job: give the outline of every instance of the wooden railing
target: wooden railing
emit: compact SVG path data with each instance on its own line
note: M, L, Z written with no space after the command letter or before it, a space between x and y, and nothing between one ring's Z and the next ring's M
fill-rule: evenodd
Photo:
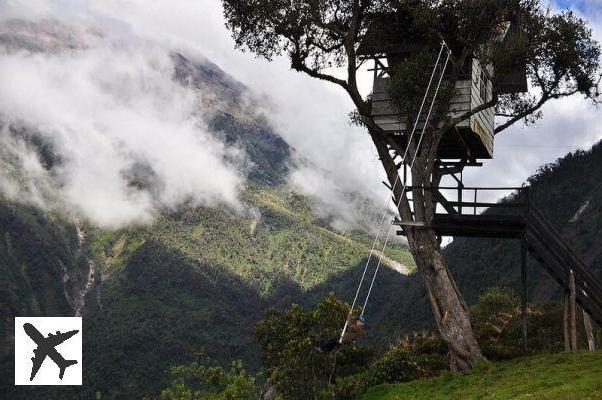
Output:
M431 191L434 195L437 204L441 205L448 214L471 215L478 215L479 211L489 209L492 214L497 210L518 210L527 213L529 206L529 194L528 187L469 187L462 186L446 187L423 187L409 186L405 188L411 207L413 204L413 199L411 195L415 190ZM508 192L508 195L501 201L494 202L481 200L484 193L501 192ZM444 194L455 194L455 199L448 199ZM512 200L507 197L511 195L515 195Z

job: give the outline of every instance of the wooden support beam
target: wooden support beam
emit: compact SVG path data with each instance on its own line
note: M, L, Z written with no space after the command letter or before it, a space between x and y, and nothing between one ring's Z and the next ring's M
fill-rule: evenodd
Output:
M571 351L577 351L577 335L576 312L576 297L575 278L574 273L571 268L569 272L570 306L570 324L571 346Z
M520 253L521 263L522 302L521 312L522 316L522 326L523 346L523 350L526 355L528 353L527 342L527 307L528 303L527 280L527 247L526 238L523 234L520 245L521 247Z
M417 221L394 221L394 223L392 224L398 225L404 227L408 226L409 227L424 227L428 226L423 222Z
M564 300L563 328L564 340L564 344L565 352L570 352L571 350L570 330L569 315L569 309L570 297L569 293L565 293Z
M434 196L437 202L442 205L445 210L451 215L455 215L459 214L457 212L449 202L438 189L437 189L433 191Z
M591 351L595 351L596 349L595 337L594 337L591 319L588 313L584 310L583 309L583 314L584 328L587 339L588 345L588 349Z

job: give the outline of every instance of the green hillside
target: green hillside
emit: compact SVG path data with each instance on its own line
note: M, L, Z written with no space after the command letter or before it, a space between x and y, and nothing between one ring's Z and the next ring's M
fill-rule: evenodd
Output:
M54 215L46 213L34 207L26 206L7 201L0 197L0 276L0 316L0 356L9 356L14 330L12 316L26 316L65 315L72 313L70 301L74 292L81 284L83 277L83 254L78 248L75 228Z
M46 240L46 246L31 249L11 266L11 271L26 257L36 261L40 272L50 267L44 261L62 255L72 234L71 262L81 276L85 275L88 258L96 265L96 278L92 289L86 294L84 314L84 363L95 367L84 369L86 385L80 391L68 389L67 394L90 396L99 391L109 398L136 397L145 393L151 394L168 383L165 371L170 365L189 362L200 350L224 365L235 359L242 359L254 371L259 367L259 347L253 342L251 329L270 306L287 307L292 303L313 304L332 290L343 299L351 299L373 239L363 232L344 233L335 231L312 213L307 199L287 191L251 183L243 195L245 206L253 212L196 208L164 213L153 225L114 232L103 231L89 226L83 227L86 237L84 249L78 250L73 227L38 211L37 220L47 225L56 238ZM372 341L384 340L403 328L388 317L396 312L390 308L389 298L411 280L386 266L382 271L371 304L371 315L378 330ZM63 308L44 311L39 315L73 315L73 311L65 301L62 282L56 270L51 268L46 283L36 286L24 295L24 301L33 301L43 293L55 291L39 301L49 307L55 302L62 302ZM23 223L3 235L7 238L18 238L22 246L38 236L22 235L36 228ZM387 255L413 269L413 263L406 249L396 244ZM11 396L27 398L30 394L27 388L15 388ZM8 355L3 364L6 371L11 371L12 360ZM24 285L17 281L12 285L22 291ZM5 315L26 315L12 310ZM56 396L65 396L65 391L56 391ZM78 253L84 262L75 263ZM21 206L13 206L21 214ZM10 380L11 372L3 377Z
M293 303L312 304L332 289L344 298L350 298L371 244L367 235L357 233L353 237L331 230L312 215L305 199L296 195L252 185L245 194L246 200L255 207L256 217L245 217L233 212L202 208L185 210L164 215L151 226L121 232L109 233L97 231L91 241L104 279L99 289L88 294L85 318L86 348L105 349L101 355L91 355L89 361L98 367L86 373L93 384L86 388L109 394L114 390L115 396L125 388L132 388L133 393L149 393L165 384L163 371L170 365L190 361L197 352L203 350L212 358L224 364L239 358L255 370L259 365L259 347L252 341L251 328L270 306L285 307ZM381 291L375 298L375 315L381 313L391 291ZM405 279L398 273L388 269L383 275L388 287ZM390 255L411 266L411 257L398 245ZM141 388L139 381L152 381Z
M459 399L541 399L602 399L602 351L593 353L587 352L572 354L560 354L532 357L494 364L485 364L471 372L466 374L449 374L436 378L400 384L379 386L371 389L365 396L364 400L415 400L426 399L430 400Z

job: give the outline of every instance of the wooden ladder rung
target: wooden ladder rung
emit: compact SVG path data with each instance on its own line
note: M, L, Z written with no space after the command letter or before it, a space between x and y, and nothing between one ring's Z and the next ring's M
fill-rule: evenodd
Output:
M423 222L407 221L403 221L395 220L397 221L393 221L393 223L394 225L414 227L424 227L427 225Z

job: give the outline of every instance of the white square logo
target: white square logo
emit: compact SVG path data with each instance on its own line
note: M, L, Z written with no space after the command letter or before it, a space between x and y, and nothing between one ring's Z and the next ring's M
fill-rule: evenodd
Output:
M82 385L82 317L15 317L15 385Z

